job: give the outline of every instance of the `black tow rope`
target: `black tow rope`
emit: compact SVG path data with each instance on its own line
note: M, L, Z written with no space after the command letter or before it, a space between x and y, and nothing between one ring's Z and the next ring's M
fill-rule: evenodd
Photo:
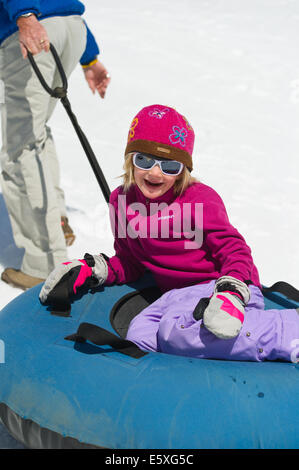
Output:
M28 54L28 58L41 84L48 94L54 98L60 99L69 116L87 157L107 203L109 202L110 190L104 175L93 151L84 133L79 125L76 117L72 111L70 103L67 97L67 89L68 85L67 78L59 57L55 48L51 43L50 45L50 49L58 69L62 82L62 86L53 89L49 87L44 78L31 53L27 50Z

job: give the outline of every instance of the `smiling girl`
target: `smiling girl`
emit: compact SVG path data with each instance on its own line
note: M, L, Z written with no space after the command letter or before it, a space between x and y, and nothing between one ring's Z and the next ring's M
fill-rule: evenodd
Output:
M251 251L241 234L230 223L222 199L212 188L190 177L193 167L192 157L194 142L194 131L185 117L172 108L160 105L153 105L144 108L135 116L129 130L125 154L123 184L112 192L110 202L115 254L109 258L104 254L85 255L84 259L69 261L60 265L52 272L41 290L40 299L45 303L53 302L62 283L66 284L70 295L76 293L78 287L87 286L91 279L99 285L121 284L137 280L148 270L153 274L157 285L163 293L172 289L197 285L212 286L211 299L205 311L205 325L214 335L224 338L232 338L238 334L244 320L245 308L250 298L249 284L259 289L260 285L258 273L251 256ZM145 230L152 226L154 221L157 231ZM196 232L201 232L200 244L195 236ZM163 232L163 222L167 221L168 230ZM202 209L201 218L197 217L199 204ZM220 293L225 302L218 302ZM186 217L190 228L186 231ZM193 234L195 243L189 243Z

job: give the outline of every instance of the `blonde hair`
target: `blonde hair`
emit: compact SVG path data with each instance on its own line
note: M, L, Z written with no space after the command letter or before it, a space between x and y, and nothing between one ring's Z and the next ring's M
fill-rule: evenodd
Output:
M123 187L125 194L129 190L132 184L136 184L134 176L134 167L133 163L132 158L135 152L131 152L125 155L125 162L123 167L126 172L121 176L123 179ZM181 196L184 191L191 185L197 181L199 181L196 178L192 177L190 172L185 165L182 172L175 181L174 186L174 192L176 196Z

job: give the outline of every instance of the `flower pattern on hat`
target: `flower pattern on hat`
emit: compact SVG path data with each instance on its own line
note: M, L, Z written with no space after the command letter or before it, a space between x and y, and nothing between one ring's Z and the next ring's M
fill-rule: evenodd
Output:
M184 128L180 128L177 126L173 126L172 128L173 134L171 134L169 135L169 139L172 144L179 144L183 146L186 144L185 139L187 137L188 133L186 129Z
M154 110L153 110L148 113L150 115L148 116L154 117L158 119L162 119L164 116L169 110L168 108L164 108L163 110L157 109L159 108L154 108Z
M135 117L132 122L129 130L128 137L128 142L134 137L135 133L135 129L138 124L138 119L139 118Z

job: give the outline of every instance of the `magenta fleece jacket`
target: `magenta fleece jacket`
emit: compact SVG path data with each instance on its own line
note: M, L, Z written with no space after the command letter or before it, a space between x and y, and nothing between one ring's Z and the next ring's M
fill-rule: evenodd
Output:
M121 185L110 194L110 212L112 228L115 238L115 255L108 260L108 276L106 285L127 283L138 279L146 270L150 270L162 292L175 288L185 287L211 281L225 275L230 275L242 281L249 281L260 288L259 276L251 255L251 251L241 234L231 225L222 199L212 188L197 181L187 188L181 196L175 196L172 188L160 198L147 200L136 184L132 185L126 194Z

